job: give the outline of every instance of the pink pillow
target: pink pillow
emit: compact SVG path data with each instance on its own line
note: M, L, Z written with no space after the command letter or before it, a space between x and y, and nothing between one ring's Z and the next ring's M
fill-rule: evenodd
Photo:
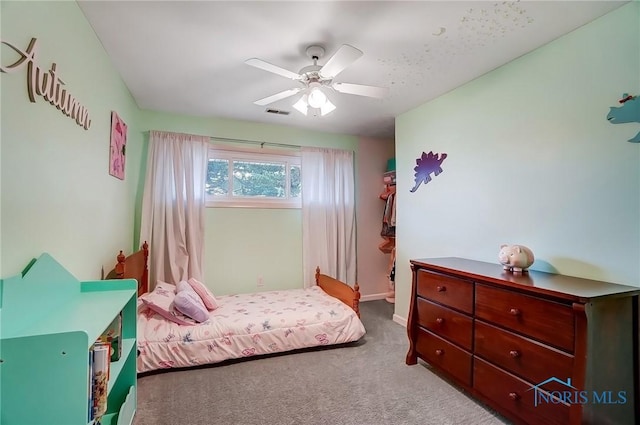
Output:
M192 325L196 323L194 320L184 315L175 309L173 302L176 296L176 286L159 280L156 286L152 292L141 295L140 300L152 310L166 319L181 325Z
M193 278L191 278L187 281L189 284L199 296L206 307L210 311L215 310L218 306L217 302L214 296L204 284Z
M198 322L203 322L209 319L209 314L203 302L200 297L190 285L185 281L180 281L177 286L177 295L175 296L174 303L175 308L182 313Z

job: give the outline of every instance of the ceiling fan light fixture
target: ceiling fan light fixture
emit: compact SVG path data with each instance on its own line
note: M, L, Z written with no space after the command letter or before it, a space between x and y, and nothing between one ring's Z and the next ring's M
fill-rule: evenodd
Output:
M336 106L328 100L327 100L324 105L320 108L321 112L321 115L324 116L336 109Z
M308 93L303 94L293 106L297 110L301 113L306 116L308 115L310 110L313 116L325 116L337 108L332 102L328 100L327 96L321 91L319 87L315 87ZM312 96L313 90L318 90L323 97L324 101L320 106L314 106L312 103Z
M305 94L292 106L301 113L306 116L307 115L308 105L307 98L307 94Z
M313 82L309 85L310 89L308 97L308 102L311 107L316 108L320 108L325 105L328 100L326 95L321 89L320 83Z

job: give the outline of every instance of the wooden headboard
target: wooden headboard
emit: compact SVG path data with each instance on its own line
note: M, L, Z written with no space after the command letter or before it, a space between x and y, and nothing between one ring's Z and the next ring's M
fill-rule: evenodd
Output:
M317 267L315 276L316 284L328 294L338 299L353 309L360 318L359 303L361 295L359 291L359 286L356 282L353 288L347 284L336 279L321 273L319 267Z
M148 265L149 247L147 242L145 241L140 250L126 257L121 250L117 257L117 263L114 269L107 274L106 279L121 279L132 278L138 280L138 296L148 292Z

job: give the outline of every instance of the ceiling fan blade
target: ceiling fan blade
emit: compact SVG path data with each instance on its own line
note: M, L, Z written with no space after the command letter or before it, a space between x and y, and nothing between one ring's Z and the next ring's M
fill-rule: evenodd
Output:
M294 80L298 80L302 77L298 74L293 72L259 59L255 58L252 58L245 61L245 63L251 66L289 78Z
M304 88L295 88L287 90L281 92L261 99L254 102L253 103L260 106L264 106L277 101L294 95L301 91Z
M337 91L343 93L378 98L384 98L389 94L389 89L387 88L372 86L356 84L346 83L335 83L331 86Z
M363 52L356 48L350 45L344 44L338 50L325 64L318 72L325 78L333 78L363 55Z

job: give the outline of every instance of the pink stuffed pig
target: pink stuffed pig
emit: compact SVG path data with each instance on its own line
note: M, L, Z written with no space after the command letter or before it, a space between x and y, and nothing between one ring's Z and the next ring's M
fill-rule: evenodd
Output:
M498 258L504 269L516 273L522 273L527 271L526 269L532 265L535 260L533 253L530 249L522 245L509 245L503 244L501 247Z

